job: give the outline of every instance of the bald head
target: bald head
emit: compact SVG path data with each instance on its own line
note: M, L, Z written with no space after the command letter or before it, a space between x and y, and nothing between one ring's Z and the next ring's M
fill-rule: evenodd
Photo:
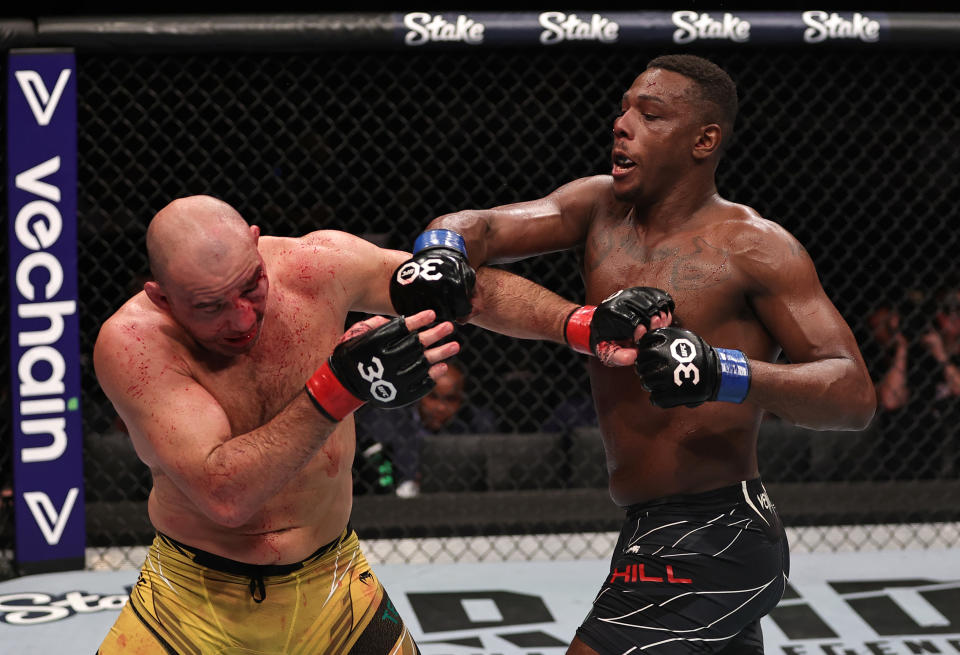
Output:
M216 268L218 262L227 261L238 251L255 246L249 225L237 211L227 203L209 196L190 196L173 201L156 214L149 224L146 237L147 252L151 271L155 280L162 285L170 281L172 271L187 271L199 265L209 268Z

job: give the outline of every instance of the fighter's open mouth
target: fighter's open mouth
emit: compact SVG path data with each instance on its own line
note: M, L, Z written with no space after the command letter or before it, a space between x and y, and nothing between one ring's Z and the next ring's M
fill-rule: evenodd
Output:
M236 337L227 337L226 340L232 343L242 343L248 341L254 337L258 328L255 325L251 330L244 334Z

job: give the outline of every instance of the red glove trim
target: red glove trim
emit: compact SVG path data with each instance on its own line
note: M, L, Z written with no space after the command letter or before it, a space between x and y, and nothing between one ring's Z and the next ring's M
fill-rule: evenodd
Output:
M365 402L352 394L344 387L331 370L328 362L324 362L307 381L305 386L308 394L320 411L333 421L338 422L362 406Z
M593 355L590 345L590 325L597 306L586 305L574 309L567 318L564 330L564 336L567 343L573 350L584 354Z

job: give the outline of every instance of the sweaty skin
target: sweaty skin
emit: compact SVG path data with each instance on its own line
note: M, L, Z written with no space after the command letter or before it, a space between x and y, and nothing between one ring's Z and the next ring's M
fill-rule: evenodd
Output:
M712 345L741 349L751 361L773 362L780 349L755 313L759 300L750 300L747 295L754 267L806 268L806 254L781 230L744 207L716 199L662 238L648 238L632 219L631 209L615 202L590 225L583 271L588 303L600 302L614 290L633 283L666 289L676 301L675 322L692 330ZM619 504L626 505L665 495L705 491L759 476L756 442L762 411L757 404L706 403L700 407L665 410L652 406L633 368L609 368L592 359L588 367L606 450L612 496ZM808 294L816 279L796 280ZM783 308L771 306L771 316L778 316ZM767 288L763 303L775 300Z
M452 230L463 235L472 265L518 260L529 256L583 246L582 273L588 304L598 304L617 289L643 285L665 289L676 301L673 323L694 331L712 346L741 349L750 360L753 381L745 403L708 402L696 408L659 409L651 404L633 367L610 368L591 357L588 368L607 458L612 499L624 506L663 496L716 489L758 476L757 437L764 410L794 423L818 429L861 429L869 423L876 405L872 384L852 333L823 290L810 257L795 238L748 207L720 198L714 180L724 126L699 120L691 80L682 75L654 67L640 75L623 97L621 116L615 121L612 174L574 180L541 199L482 210L467 210L435 218L427 228ZM773 364L782 350L790 364Z
M100 384L127 427L138 455L152 471L153 487L148 500L149 517L157 530L190 546L240 562L265 565L295 563L342 535L352 507L351 467L356 447L352 415L335 425L321 415L304 391L304 383L327 358L343 333L348 310L392 315L388 287L391 274L410 254L379 248L357 237L337 231L318 231L299 238L263 237L225 203L203 196L176 200L158 214L148 231L151 265L156 277L102 325L94 351L94 363ZM479 306L512 336L562 341L562 320L573 304L521 278L487 268L478 275ZM427 349L431 377L438 378L447 366L440 362L458 351L456 342ZM419 333L426 347L452 333L453 325L444 323ZM410 330L428 326L435 316L431 310L406 318ZM376 316L363 322L374 327L388 320Z
M199 345L171 316L159 310L142 291L103 326L94 356L100 382L126 424L140 458L150 467L154 481L148 504L151 521L158 530L188 545L242 562L265 564L296 562L337 537L345 527L351 508L351 467L354 451L352 416L335 426L312 457L306 444L278 451L276 456L298 464L295 474L267 459L269 451L283 435L282 425L260 439L249 434L268 424L302 390L305 381L332 350L342 331L348 308L367 299L357 295L357 288L335 273L349 269L350 254L359 246L353 238L337 233L315 233L301 240L263 237L258 245L270 286L255 348L227 357ZM244 496L259 480L273 476L289 478L272 497L245 500ZM224 482L235 482L236 509L219 514L211 508ZM218 459L217 452L230 442L236 453ZM386 308L373 302L370 310Z

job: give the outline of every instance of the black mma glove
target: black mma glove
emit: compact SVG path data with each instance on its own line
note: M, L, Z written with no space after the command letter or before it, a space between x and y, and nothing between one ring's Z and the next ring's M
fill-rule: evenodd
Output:
M346 339L337 345L328 360L316 370L306 384L307 393L321 412L333 421L340 421L368 401L382 408L396 408L412 403L427 394L436 385L428 373L430 367L417 333L408 332L403 316L355 337Z
M578 352L597 355L597 345L602 342L611 341L632 341L634 332L641 323L649 330L651 319L660 312L667 313L675 310L675 304L671 296L663 290L651 287L633 287L618 291L596 306L585 305L576 309L568 316L564 330L564 336L569 346Z
M653 330L645 335L637 344L638 353L635 366L644 387L651 395L651 402L662 409L680 406L695 407L706 401L720 401L741 403L747 395L750 385L750 370L748 360L741 351L711 347L693 332L680 328L666 327Z
M426 309L434 309L439 322L466 317L473 311L470 299L473 293L476 277L476 273L469 263L463 238L457 233L447 230L429 230L419 236L414 243L414 255L395 270L390 282L390 297L394 308L400 315L411 315Z

